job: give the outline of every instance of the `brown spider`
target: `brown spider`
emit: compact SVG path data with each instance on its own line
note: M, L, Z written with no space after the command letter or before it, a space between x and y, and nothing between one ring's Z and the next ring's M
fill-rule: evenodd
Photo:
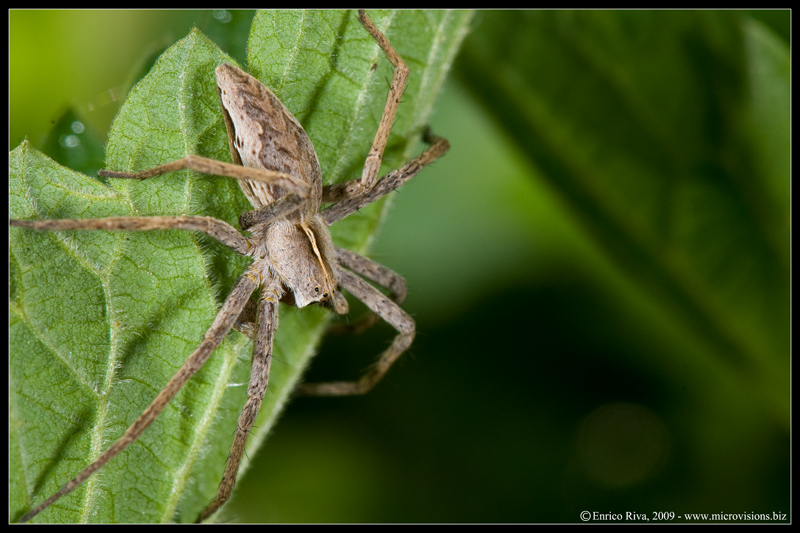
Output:
M348 312L348 304L337 288L343 287L399 332L371 369L357 381L300 385L300 394L333 395L361 394L371 389L412 342L415 331L414 320L399 307L406 294L405 282L398 274L354 252L334 246L327 227L393 191L450 148L446 140L426 133L424 140L431 145L424 153L379 180L378 173L391 126L409 74L406 65L363 10L358 18L395 68L383 114L360 179L323 187L320 168L314 149L304 129L271 91L255 78L226 62L217 67L216 76L233 164L192 155L139 173L100 171L101 176L139 180L182 169L235 178L254 209L240 216L240 226L251 234L246 237L224 221L202 216L171 216L46 220L11 220L11 225L39 230L153 230L178 229L203 232L254 261L236 283L200 344L143 413L114 444L64 486L22 518L25 522L77 487L138 438L234 328L255 339L247 401L241 413L227 464L215 498L198 517L198 522L211 515L230 497L249 433L260 408L268 383L274 334L277 327L279 301L302 308L312 303L325 304L341 315ZM386 287L393 294L390 299L355 274ZM257 304L250 303L250 296L260 288ZM333 204L321 212L322 204Z

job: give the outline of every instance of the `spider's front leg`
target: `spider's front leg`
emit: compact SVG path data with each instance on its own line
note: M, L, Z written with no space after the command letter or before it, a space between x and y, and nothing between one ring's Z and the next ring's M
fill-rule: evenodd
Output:
M278 304L282 291L279 279L276 277L263 285L258 303L251 373L248 389L248 399L239 417L234 440L227 462L226 467L215 498L199 515L196 522L200 522L212 515L229 499L233 489L248 437L260 409L268 384L272 354L274 335L278 325ZM254 268L261 270L261 266L254 264Z
M200 344L137 420L102 454L56 492L21 518L19 522L26 522L77 487L136 440L145 431L192 376L203 366L210 356L225 338L256 287L257 272L253 271L251 267L237 282Z
M403 303L407 294L407 286L403 277L390 269L363 256L344 248L335 247L336 259L339 264L389 290L391 300L399 305ZM328 333L339 334L358 334L373 326L380 319L374 312L370 312L365 315L349 323L334 325L328 329Z
M415 336L415 322L408 314L393 301L366 282L347 270L340 269L339 284L362 302L372 311L395 328L399 332L390 346L380 355L378 360L358 381L346 382L311 383L299 385L296 391L297 395L349 395L364 394L374 387L402 353L408 349Z

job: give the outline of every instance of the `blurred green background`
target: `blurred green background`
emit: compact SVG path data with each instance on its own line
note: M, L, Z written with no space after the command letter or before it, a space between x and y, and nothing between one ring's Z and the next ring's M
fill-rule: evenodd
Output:
M451 139L452 151L398 192L371 256L406 276L410 290L405 308L417 319L418 335L412 348L373 392L363 398L295 399L260 452L223 517L232 521L323 522L580 522L580 511L655 513L789 513L789 11L479 12L430 123L435 132ZM126 93L162 50L196 26L241 62L252 11L10 11L10 149L24 138L66 166L102 167L101 143ZM377 327L359 338L331 337L324 343L309 380L355 376L393 336L390 327ZM76 116L86 129L73 131ZM75 147L73 134L88 140Z

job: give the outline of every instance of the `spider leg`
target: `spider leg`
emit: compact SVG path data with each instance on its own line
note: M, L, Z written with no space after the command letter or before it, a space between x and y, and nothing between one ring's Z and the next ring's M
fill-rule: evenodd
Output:
M237 282L200 344L148 407L130 427L101 455L46 500L22 517L21 522L28 521L53 503L79 486L88 478L131 444L143 433L177 393L202 366L227 335L252 293L257 288L258 270L251 267Z
M407 285L402 276L382 265L347 249L337 247L335 251L338 264L390 290L390 299L399 305L405 300L407 293ZM377 322L378 316L373 311L348 324L336 325L328 329L329 333L340 334L344 333L355 334L363 332Z
M377 28L363 10L359 10L359 19L366 30L375 40L394 67L394 73L380 123L364 165L362 175L359 179L323 187L323 202L341 204L350 199L346 206L335 206L325 212L326 221L329 225L394 190L416 174L421 168L442 155L450 148L448 142L444 139L431 135L426 131L425 138L432 146L420 156L405 165L402 170L389 173L382 181L381 191L376 191L377 178L380 168L383 155L399 104L407 83L409 70L383 33ZM360 203L357 199L364 199Z
M288 215L300 207L302 203L303 199L295 194L289 194L274 201L267 205L254 210L247 211L240 215L239 222L241 228L246 230L257 225L265 223Z
M409 72L408 68L384 35L373 23L363 10L359 10L359 20L366 30L375 40L394 67L394 72L383 113L360 178L339 185L329 191L329 201L338 201L344 198L361 195L373 188L376 182L380 168L382 158L396 112L407 83Z
M225 222L211 217L201 216L155 216L149 217L135 216L133 217L117 217L78 219L22 220L9 220L12 226L24 227L42 231L95 230L120 231L162 230L177 229L203 232L240 254L245 255L251 247L245 238L233 227Z
M225 470L215 498L199 515L196 522L200 522L214 513L229 499L233 489L249 433L255 421L268 385L274 335L278 325L278 304L280 297L280 282L275 278L263 287L258 304L258 322L254 345L251 374L248 390L248 399L240 415L233 444L227 461Z
M327 225L331 225L367 205L377 200L400 187L418 173L422 168L431 163L446 153L449 149L449 142L445 139L434 135L426 130L423 140L432 145L419 156L411 160L399 169L389 172L386 176L379 180L373 188L360 196L348 196L340 194L336 190L339 185L328 186L323 188L323 202L330 202L339 197L339 202L324 210L321 213Z
M98 172L98 176L126 179L136 179L143 180L166 173L187 169L210 175L224 176L242 180L246 180L264 183L268 185L275 185L306 199L310 193L310 186L306 183L290 174L261 168L246 167L236 164L219 161L195 155L190 155L181 159L163 164L153 168L137 172L133 172L102 170Z
M395 303L400 304L405 300L407 293L407 286L404 278L397 273L386 267L370 259L345 248L336 247L335 250L338 263L352 271L388 289L392 294L391 298Z
M383 376L402 353L410 346L415 334L415 324L412 318L395 303L369 284L354 274L341 269L339 283L374 312L397 329L398 333L390 346L379 357L378 361L357 381L302 384L296 390L297 395L348 395L363 394L370 390Z
M237 320L234 324L233 329L245 335L252 340L254 340L256 335L256 326L258 307L252 298L250 298L245 306Z

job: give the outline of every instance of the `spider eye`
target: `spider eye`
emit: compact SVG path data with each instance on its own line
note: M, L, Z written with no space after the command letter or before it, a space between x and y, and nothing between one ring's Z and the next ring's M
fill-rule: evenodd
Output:
M317 293L321 292L320 291L319 287L315 287L314 290Z

